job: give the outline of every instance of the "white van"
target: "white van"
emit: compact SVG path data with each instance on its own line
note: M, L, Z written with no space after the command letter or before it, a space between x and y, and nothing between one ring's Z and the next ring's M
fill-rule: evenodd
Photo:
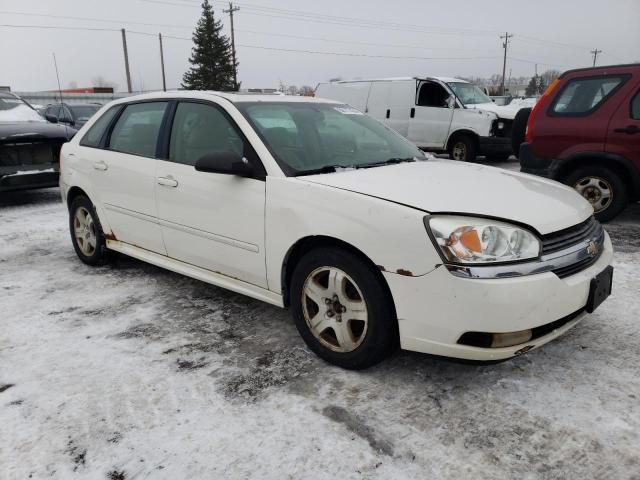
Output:
M369 80L340 81L319 84L316 89L316 96L346 103L383 122L425 150L440 152L449 152L452 158L465 161L473 161L477 155L484 155L493 161L506 160L512 152L510 135L513 119L518 110L497 105L475 85L460 79L440 77L406 77Z

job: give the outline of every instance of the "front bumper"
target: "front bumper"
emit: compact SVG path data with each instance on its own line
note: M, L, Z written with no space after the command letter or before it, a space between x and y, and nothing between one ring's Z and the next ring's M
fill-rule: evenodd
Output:
M482 155L494 155L511 154L512 150L511 139L509 138L493 136L486 137L479 137L479 153Z
M583 312L588 300L591 280L611 263L613 251L609 235L605 234L604 250L598 260L585 270L562 279L552 272L534 274L520 277L499 279L468 279L455 276L442 266L425 275L418 277L410 277L384 272L395 303L398 319L401 345L403 349L443 356L482 361L502 360L541 346L566 332L583 318ZM549 324L574 314L571 320L548 334L522 344L501 348L482 348L459 344L458 340L464 333L478 331L500 333L521 331Z

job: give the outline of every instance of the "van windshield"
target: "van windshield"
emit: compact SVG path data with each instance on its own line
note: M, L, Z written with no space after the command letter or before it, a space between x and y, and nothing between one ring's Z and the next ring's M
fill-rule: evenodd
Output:
M235 105L255 129L285 173L292 176L335 171L340 168L363 168L427 158L418 148L394 131L350 106L338 104L279 102L240 102Z
M457 97L464 105L468 105L492 103L491 98L486 95L482 90L475 85L469 83L459 82L447 82L448 85L453 91Z

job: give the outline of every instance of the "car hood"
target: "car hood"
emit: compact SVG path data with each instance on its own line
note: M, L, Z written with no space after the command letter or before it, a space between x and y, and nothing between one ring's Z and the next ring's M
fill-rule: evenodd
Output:
M299 180L320 184L383 199L432 213L454 213L494 217L526 224L542 235L581 223L594 213L591 205L571 188L547 179L491 167L446 160L435 159L426 161L362 169L353 169L332 173L298 177Z
M0 144L37 142L41 142L49 140L59 142L65 142L71 139L77 130L63 125L37 121L33 122L23 121L25 122L0 122Z
M504 119L513 120L518 111L524 106L514 105L508 105L504 106L498 105L492 102L490 103L474 104L466 105L466 109L477 109L482 111L495 113L498 117Z

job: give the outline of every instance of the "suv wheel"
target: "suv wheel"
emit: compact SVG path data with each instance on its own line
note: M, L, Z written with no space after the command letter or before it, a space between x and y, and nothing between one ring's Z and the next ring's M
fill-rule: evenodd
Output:
M352 253L334 248L322 248L311 251L300 260L293 274L291 284L291 303L297 329L310 349L327 362L349 369L362 369L382 361L397 345L397 323L391 301L379 278L379 274Z
M564 183L572 187L586 199L590 202L594 209L596 218L600 221L607 221L612 219L624 210L628 202L628 195L627 188L623 180L616 172L601 166L588 166L577 169L566 177Z
M75 198L72 203L69 210L69 224L72 241L75 250L80 260L89 265L95 266L103 264L107 257L107 253L105 240L103 232L93 204L86 196L81 195Z
M452 159L460 161L473 162L476 160L477 150L476 140L469 135L457 135L450 141L449 150L449 154Z

